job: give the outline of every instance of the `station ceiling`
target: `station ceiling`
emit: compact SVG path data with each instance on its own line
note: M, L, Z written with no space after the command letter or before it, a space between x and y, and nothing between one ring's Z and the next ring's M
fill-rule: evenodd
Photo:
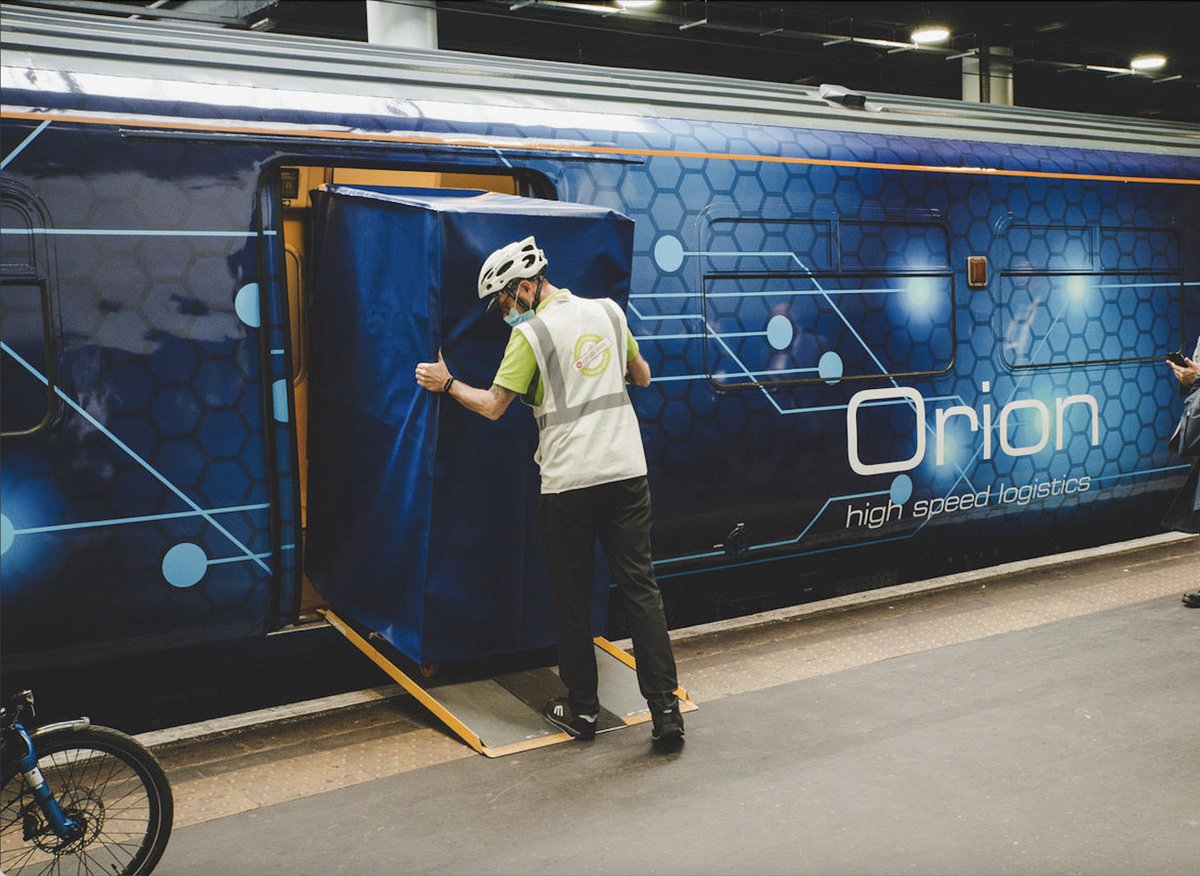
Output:
M1200 123L1200 2L1156 2L1149 0L1080 0L1073 2L759 2L755 0L662 0L646 8L619 10L617 0L436 0L439 46L444 49L599 65L700 73L809 85L831 82L851 89L950 98L962 96L962 59L984 47L1012 48L1015 101L1017 105ZM104 0L24 0L29 5L113 11L139 7L151 16L211 21L214 25L351 40L367 39L365 4L359 0ZM942 44L915 47L909 36L916 25L943 23L952 33ZM1141 73L1129 69L1133 56L1152 53L1167 57L1161 70Z

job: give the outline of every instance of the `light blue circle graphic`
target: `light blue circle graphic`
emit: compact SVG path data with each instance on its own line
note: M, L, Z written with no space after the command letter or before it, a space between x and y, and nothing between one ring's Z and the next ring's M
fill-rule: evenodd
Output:
M774 315L767 324L767 340L773 348L781 351L790 347L795 333L793 324L788 317L781 315Z
M235 298L235 311L243 323L252 328L258 328L260 324L259 295L259 284L250 282L239 289Z
M288 423L288 388L286 380L282 379L273 382L272 387L273 415L275 420L281 423Z
M206 572L208 559L202 548L192 543L182 543L170 549L165 556L162 563L163 576L170 585L179 588L188 588L199 582Z
M679 269L683 262L684 254L683 244L678 238L672 235L663 235L655 244L653 253L654 261L662 271L673 272Z
M910 499L912 494L913 486L911 478L905 474L899 474L894 478L890 488L890 500L897 505L902 505Z
M843 362L839 354L832 351L828 351L822 355L818 363L818 372L820 377L828 381L835 382L842 377L844 370Z
M6 515L0 514L0 554L6 553L11 546L15 538L14 526Z

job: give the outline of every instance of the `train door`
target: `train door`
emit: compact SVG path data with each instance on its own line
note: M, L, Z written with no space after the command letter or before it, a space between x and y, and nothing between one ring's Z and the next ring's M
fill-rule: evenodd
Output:
M285 550L280 555L283 565L276 601L277 627L318 620L316 610L326 604L303 571L303 550L307 513L309 402L308 329L308 281L312 248L312 206L309 192L325 184L481 190L513 195L530 194L528 181L511 173L473 173L392 169L299 163L280 166L264 188L275 202L263 212L274 217L272 226L283 233L274 245L270 234L264 238L264 251L271 264L263 274L274 276L279 293L267 297L286 303L286 316L280 306L280 342L286 337L286 344L271 345L285 373L277 383L276 404L287 410L276 413L291 425L273 448L281 509L290 503L295 524L289 529L286 512L280 513L281 546L288 544L288 532L295 531L294 566Z

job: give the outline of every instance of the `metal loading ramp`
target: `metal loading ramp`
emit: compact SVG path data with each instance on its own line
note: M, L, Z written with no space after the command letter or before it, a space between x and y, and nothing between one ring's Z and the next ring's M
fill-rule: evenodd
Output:
M388 654L391 647L379 642L330 610L321 610L327 621L473 749L490 758L494 758L568 741L573 737L550 724L541 713L548 698L567 693L554 667L540 667L484 679L431 686L423 685L398 667ZM594 638L601 705L597 734L651 721L650 713L637 685L635 658L602 637ZM676 689L681 711L688 712L698 709L683 688Z

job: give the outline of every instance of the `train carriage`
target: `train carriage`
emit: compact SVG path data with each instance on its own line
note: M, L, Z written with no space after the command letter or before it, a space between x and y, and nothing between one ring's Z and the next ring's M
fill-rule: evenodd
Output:
M848 102L841 91L391 48L4 7L0 283L0 568L6 667L33 666L263 635L299 624L322 599L305 581L310 365L307 345L313 190L325 185L478 190L610 208L634 220L627 317L655 379L635 396L655 499L655 562L675 623L1149 534L1187 468L1165 448L1179 404L1161 359L1200 333L1200 133L1195 126L872 94Z

